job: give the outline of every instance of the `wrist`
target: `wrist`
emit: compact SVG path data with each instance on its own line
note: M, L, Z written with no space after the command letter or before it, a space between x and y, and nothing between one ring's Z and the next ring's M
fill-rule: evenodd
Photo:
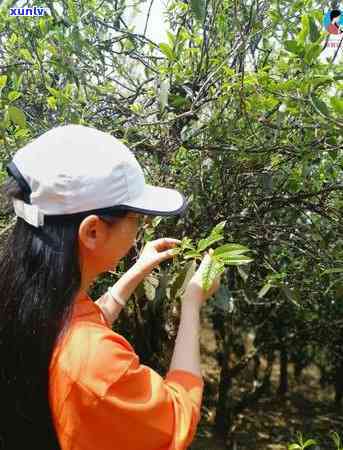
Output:
M190 289L188 285L188 287L185 291L181 297L181 300L182 304L189 305L189 304L196 308L200 309L203 303L203 295L200 295L199 291L198 289L194 290Z
M200 311L202 304L200 300L196 298L194 298L188 295L183 295L181 299L181 305L183 310L191 310Z
M148 270L147 268L142 266L138 261L125 273L129 274L137 283L137 285L147 276L151 273L152 269Z
M116 301L114 301L112 297L109 293L108 290L103 296L98 299L95 303L100 309L109 327L112 327L113 322L117 319L120 313L123 308L123 306Z
M125 307L127 302L127 299L123 298L116 290L116 285L112 285L114 286L109 287L107 291L107 295L111 298L110 299L118 304L122 307Z

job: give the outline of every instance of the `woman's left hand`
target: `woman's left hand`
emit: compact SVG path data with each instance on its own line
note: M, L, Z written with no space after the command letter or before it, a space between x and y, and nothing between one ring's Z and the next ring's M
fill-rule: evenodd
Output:
M174 255L171 249L181 242L180 240L172 238L162 238L151 241L148 241L144 247L139 257L134 266L136 271L140 273L143 277L151 273L151 271L163 261L173 257Z

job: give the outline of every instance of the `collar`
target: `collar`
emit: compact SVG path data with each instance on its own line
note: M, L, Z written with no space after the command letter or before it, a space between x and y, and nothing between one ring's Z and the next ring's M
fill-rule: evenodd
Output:
M84 318L88 317L90 319L99 322L104 325L108 326L102 311L101 309L92 299L85 291L80 291L75 298L73 307L72 320L74 320L81 317Z

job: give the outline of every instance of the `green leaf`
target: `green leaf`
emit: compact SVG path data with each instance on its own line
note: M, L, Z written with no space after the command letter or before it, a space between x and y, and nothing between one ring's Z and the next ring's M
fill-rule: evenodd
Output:
M75 0L68 0L68 16L73 23L77 23L78 19L77 8Z
M56 89L48 86L46 86L47 90L49 91L51 95L58 98L60 96L60 92Z
M202 277L202 286L205 291L208 291L212 285L216 277L222 273L225 269L225 265L221 262L212 258L211 257L209 261L206 265L203 272Z
M73 84L71 83L67 83L67 84L63 91L63 95L68 99L71 99L72 97Z
M9 117L12 122L13 123L20 126L21 128L25 128L26 126L26 120L24 112L20 109L14 106L9 106L8 110L9 112Z
M248 278L248 275L241 266L237 266L238 273L239 273L242 278L244 282L245 284Z
M5 86L7 81L7 75L4 75L0 76L0 94L2 90Z
M23 75L24 77L24 72L20 73L22 74L17 74L13 73L12 76L12 81L13 89L17 91L19 91L21 87L22 83Z
M166 31L167 36L170 46L173 47L175 43L176 36L169 31Z
M337 280L334 280L329 286L324 293L325 296L335 285L339 283L339 282L338 278Z
M8 109L6 109L4 114L4 118L2 122L0 124L1 124L1 128L5 129L9 127L10 125L10 120L9 113Z
M305 42L306 38L309 33L309 16L304 14L301 17L302 28L300 32L297 37L298 42L302 43L303 44Z
M195 250L193 250L186 252L184 255L184 259L195 258L199 258L201 257L201 253Z
M217 235L213 235L215 236L210 235L210 236L204 239L199 240L197 250L199 252L205 251L204 250L209 247L214 243L218 241L223 239L223 236Z
M328 269L323 272L322 272L321 276L325 275L323 274L339 273L343 272L343 268L335 268L331 269Z
M309 28L310 38L311 42L315 42L319 39L321 34L319 30L313 17L310 16L309 19Z
M336 432L331 432L331 437L335 445L337 450L341 450L341 439L338 433Z
M10 102L12 102L19 98L22 94L19 92L15 91L11 91L8 95L8 98Z
M226 220L217 224L212 230L210 236L218 234L221 234L223 231L227 221Z
M195 248L193 244L192 245L192 240L188 237L184 237L182 240L180 245L182 250L183 251L187 249L195 250Z
M42 34L45 35L47 31L47 26L46 21L42 18L40 18L38 22L38 25Z
M342 99L335 97L331 97L330 100L330 102L332 106L336 113L343 115L343 99Z
M19 55L23 57L26 60L30 62L34 61L33 60L32 56L29 51L25 48L21 48L19 52Z
M57 106L57 101L55 97L51 96L49 96L47 100L47 105L48 103L49 108L55 110Z
M253 259L248 257L248 256L243 255L225 254L225 256L217 256L218 261L225 263L225 265L236 265L247 264L253 261Z
M303 449L304 449L310 446L315 445L318 443L315 440L311 439L307 440L303 445Z
M171 248L173 249L169 250L169 252L171 255L175 256L181 253L182 252L181 248Z
M164 43L160 43L159 47L162 53L170 60L174 61L175 59L175 55L172 49L168 44Z
M321 54L322 50L322 48L320 44L311 44L307 46L305 52L304 61L308 64L309 64Z
M236 254L240 254L245 252L250 251L249 248L239 244L235 244L231 243L233 244L226 244L221 246L214 250L214 256L219 256L228 253Z
M281 287L281 289L287 299L293 303L297 305L298 305L298 303L295 298L296 297L295 292L294 292L287 286L285 285Z
M298 444L292 444L288 446L288 450L299 450L300 448L300 450L303 448Z
M202 21L204 20L205 16L205 11L206 5L205 0L191 0L191 9L193 14L197 20Z
M331 115L330 114L330 112L325 102L323 101L318 97L314 95L311 96L311 97L313 105L317 109L323 114L327 116Z
M302 48L298 43L296 40L286 40L285 42L285 46L286 50L297 55L300 55Z
M272 284L268 283L266 283L260 290L258 294L258 298L262 298L271 288L272 286L273 288Z
M21 128L15 132L15 137L18 139L22 139L30 137L30 131L27 129L25 129Z
M169 96L169 101L170 105L176 108L178 108L182 106L187 102L187 98L183 96L177 95L173 95L173 94Z

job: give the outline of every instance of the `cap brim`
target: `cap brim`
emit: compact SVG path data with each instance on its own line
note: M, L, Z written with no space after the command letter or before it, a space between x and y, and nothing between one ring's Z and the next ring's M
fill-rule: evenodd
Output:
M120 205L127 207L127 209L147 215L154 215L169 216L181 214L187 207L187 201L183 194L174 189L166 188L146 184L143 193L136 199L122 204Z

